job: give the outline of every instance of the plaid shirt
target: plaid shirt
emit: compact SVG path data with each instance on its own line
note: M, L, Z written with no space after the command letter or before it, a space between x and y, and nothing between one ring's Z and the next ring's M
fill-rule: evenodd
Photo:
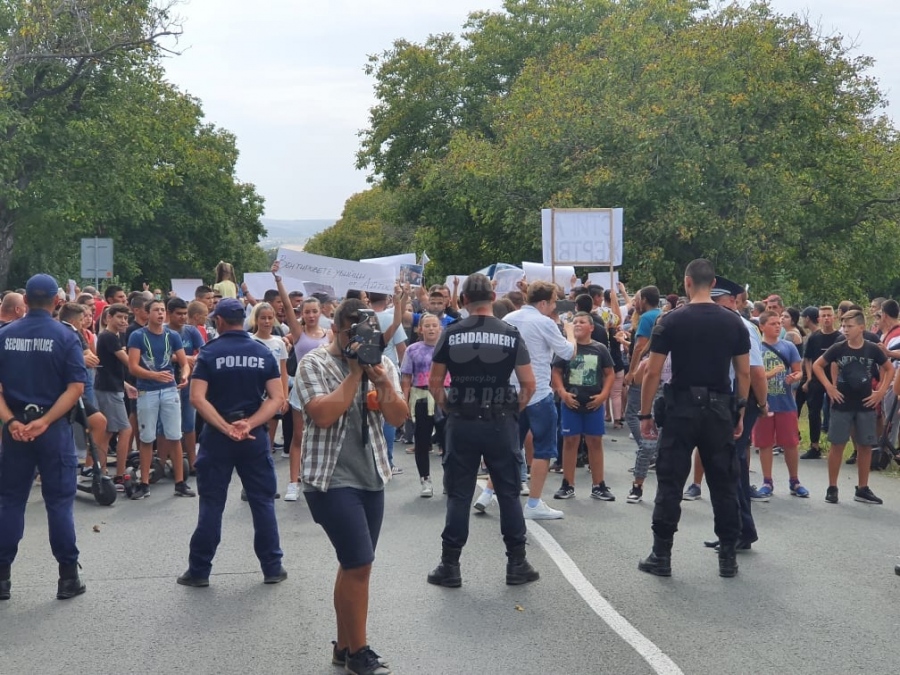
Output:
M302 440L303 456L301 480L321 491L327 491L341 450L343 446L347 429L347 414L342 415L333 426L325 428L317 427L305 410L306 405L316 398L330 394L337 389L346 377L337 360L322 346L311 351L299 361L294 383L294 389L304 407L304 419L305 423ZM383 432L383 415L377 411L368 411L369 445L373 453L378 472L383 482L387 483L391 476L387 445ZM402 396L397 369L387 357L382 357L382 365L390 378L397 395ZM354 400L354 405L361 405L358 393ZM373 390L374 386L369 381L368 390Z

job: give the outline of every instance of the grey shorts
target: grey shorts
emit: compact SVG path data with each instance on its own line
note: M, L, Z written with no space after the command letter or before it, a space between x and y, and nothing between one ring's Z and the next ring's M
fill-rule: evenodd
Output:
M126 408L124 392L115 392L96 390L95 393L99 410L107 419L106 428L107 433L117 433L130 428L130 425Z
M873 446L877 444L876 419L876 413L874 409L862 411L837 411L832 409L830 418L829 429L827 433L830 443L838 445L844 445L851 439L851 433L855 446Z

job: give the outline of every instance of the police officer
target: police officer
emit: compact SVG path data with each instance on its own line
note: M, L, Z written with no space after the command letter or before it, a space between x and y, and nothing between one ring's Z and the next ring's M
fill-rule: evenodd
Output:
M526 346L517 328L493 317L492 306L495 296L489 279L483 274L472 274L464 282L461 299L470 316L447 326L435 348L428 387L437 404L447 411L444 482L447 493L447 515L442 537L441 563L426 577L430 584L456 588L462 584L459 558L469 534L469 511L475 488L480 461L483 456L493 483L501 514L501 530L507 550L506 584L516 585L538 580L539 574L525 558L526 528L520 501L519 464L516 455L518 444L518 415L535 391L535 380ZM509 382L514 370L520 385L518 397ZM448 371L451 379L450 387L445 390L444 383Z
M4 424L0 457L0 600L9 599L11 587L10 570L24 531L24 513L36 470L41 474L41 490L48 516L49 538L52 552L59 564L58 599L69 599L87 590L79 575L73 509L76 486L77 458L69 415L84 390L87 374L80 342L76 334L52 318L52 312L59 302L57 281L48 275L39 273L27 281L25 299L28 315L0 329L0 420Z
M658 445L657 472L658 485L652 524L654 539L652 552L639 563L639 570L660 576L671 576L671 551L681 512L682 491L690 470L693 447L697 447L705 469L714 513L715 531L719 541L719 575L730 578L737 574L735 547L742 530L737 494L739 467L734 438L740 438L750 376L749 363L750 336L737 314L715 304L710 295L715 279L714 266L706 259L697 259L687 266L684 282L690 302L684 307L666 314L654 329L650 344L650 356L642 390L641 433L651 439L656 432L651 408L665 357L671 352L672 380L664 389L664 419ZM737 396L732 395L730 365L735 371Z
M285 402L278 364L268 348L253 339L243 330L244 310L238 299L224 298L218 304L213 316L219 337L205 345L198 354L191 382L190 401L205 421L195 468L200 502L197 527L191 539L188 570L177 579L177 583L187 586L208 587L213 558L221 538L222 516L232 473L236 469L245 489L252 513L255 533L254 544L266 584L277 584L288 577L281 563L283 557L274 508L276 478L266 425Z

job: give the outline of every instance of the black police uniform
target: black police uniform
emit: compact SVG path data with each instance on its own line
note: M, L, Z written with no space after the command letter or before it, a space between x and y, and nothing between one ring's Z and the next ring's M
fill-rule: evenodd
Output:
M444 484L447 494L447 513L442 538L443 546L442 565L429 576L429 582L447 586L458 586L460 582L458 567L459 555L468 538L470 513L480 462L483 457L493 483L500 510L501 530L510 560L524 560L526 529L520 500L519 465L516 454L518 443L518 399L509 382L515 367L530 364L527 347L516 328L491 316L475 315L449 325L442 334L434 350L433 363L446 365L452 381L446 395L448 413L445 431ZM445 580L441 571L447 564L455 566L455 573Z
M742 532L737 493L739 466L734 437L734 399L729 371L734 356L748 354L750 347L749 336L741 320L735 313L712 303L696 303L667 313L654 329L650 344L650 352L665 355L671 353L672 381L664 387L665 419L660 432L657 463L657 492L653 514L654 547L652 556L640 564L642 570L667 576L670 572L670 557L673 540L680 519L683 488L691 469L692 451L697 448L703 463L714 513L715 532L721 542L720 559L733 559L735 544ZM656 567L654 560L664 559L665 563Z
M41 477L41 489L48 517L49 540L52 552L59 564L61 581L58 597L71 597L72 593L64 592L62 579L77 580L78 549L76 543L73 509L76 491L78 463L70 419L66 415L49 426L45 432L30 442L13 441L8 425L4 426L0 456L0 581L7 581L7 589L0 596L8 597L9 572L24 532L24 515L36 468ZM71 329L54 320L49 311L31 308L25 317L0 328L0 384L3 398L17 420L27 422L39 418L54 405L71 383L86 383L87 374L81 345L77 336ZM46 275L36 275L45 286L43 295L49 296L51 287L56 293L56 281ZM85 588L79 580L74 589L81 593ZM33 277L27 289L32 290Z
M252 514L255 532L254 547L264 575L268 579L281 573L282 553L274 507L277 484L267 427L263 424L249 432L254 438L235 442L209 424L205 424L200 437L200 447L195 464L199 503L198 525L191 539L188 576L194 580L207 580L212 567L212 561L221 538L222 517L232 473L236 469L244 487ZM264 398L268 380L280 379L280 367L268 348L243 331L227 331L200 349L192 379L208 382L207 399L227 422L247 418L258 410Z

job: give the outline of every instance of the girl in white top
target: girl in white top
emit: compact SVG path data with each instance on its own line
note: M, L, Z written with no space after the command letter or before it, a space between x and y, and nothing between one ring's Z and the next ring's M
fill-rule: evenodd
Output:
M279 419L288 409L287 399L288 395L288 380L286 364L288 357L288 352L283 338L272 333L277 322L275 311L269 303L261 302L255 306L250 318L250 332L254 339L268 347L279 363L281 378L285 396L285 403L279 415L269 421L270 444L274 445L275 436Z

